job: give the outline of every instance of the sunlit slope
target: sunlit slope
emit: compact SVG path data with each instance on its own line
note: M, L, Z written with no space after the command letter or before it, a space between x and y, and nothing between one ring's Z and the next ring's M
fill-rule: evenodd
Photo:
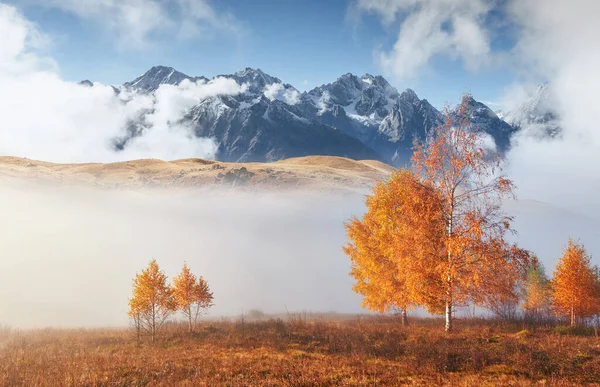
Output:
M0 178L8 178L17 179L26 178L67 183L80 183L106 187L190 187L194 188L229 187L244 187L249 189L272 188L284 189L293 188L302 188L324 190L369 188L374 182L387 176L391 173L393 167L377 161L357 161L341 157L323 156L307 156L309 157L294 158L272 163L229 163L200 159L186 159L167 162L155 159L147 159L113 163L58 164L13 157L0 157Z

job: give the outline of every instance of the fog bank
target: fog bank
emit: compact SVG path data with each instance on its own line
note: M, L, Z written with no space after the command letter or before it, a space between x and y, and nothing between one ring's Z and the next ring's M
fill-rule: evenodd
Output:
M349 259L340 251L345 239L343 222L353 215L364 213L363 195L340 196L331 194L211 192L183 193L175 191L135 192L34 184L7 184L3 182L0 192L0 211L3 215L0 237L0 323L20 327L68 326L127 326L127 302L131 292L132 279L154 256L169 277L176 275L184 262L208 281L215 295L215 304L210 316L233 316L253 308L269 313L306 310L317 312L361 312L360 297L352 292ZM600 250L600 226L596 218L586 217L542 203L525 201L508 203L506 209L517 217L518 240L524 247L535 250L550 269L569 236L580 236L592 254Z
M0 323L21 326L98 326L127 324L127 304L133 277L154 257L169 277L176 275L184 262L208 281L215 295L215 306L210 315L237 315L243 310L258 308L268 313L298 310L360 312L360 299L352 293L348 259L340 252L344 239L343 221L362 207L362 197L318 196L303 194L259 195L247 193L161 194L28 185L3 188L0 192L0 210L4 220L0 237Z

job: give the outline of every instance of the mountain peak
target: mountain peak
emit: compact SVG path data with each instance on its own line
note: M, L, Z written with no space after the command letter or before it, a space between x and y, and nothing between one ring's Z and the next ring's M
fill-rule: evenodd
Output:
M383 76L379 75L375 76L368 73L365 73L361 78L362 81L369 84L387 89L388 88L392 88L392 87L389 83Z
M365 83L371 85L379 85L380 82L377 77L367 73L364 73L360 79Z
M157 66L153 66L148 72L153 73L153 72L166 71L176 71L173 67L161 65L155 65Z
M487 133L493 138L498 149L502 153L508 150L510 146L510 139L515 130L513 127L499 117L493 110L483 103L478 101L470 94L465 94L462 99L462 103L466 105L466 113L469 119L472 129ZM459 111L460 105L453 109L452 115L456 115Z
M185 79L193 80L193 78L170 67L160 65L154 66L141 76L135 79L134 81L125 83L123 87L146 91L153 91L159 88L163 84L177 85Z
M236 72L234 75L241 78L245 78L250 77L256 79L261 79L269 83L282 83L279 79L268 74L259 68L253 69L255 68L247 67L244 70Z
M478 104L479 104L479 102L475 100L473 96L469 93L466 94L462 96L462 103L469 105Z
M277 83L282 83L281 80L266 73L259 68L253 69L255 68L247 67L243 70L230 75L220 75L223 77L230 78L234 79L237 83L242 84L248 84L248 91L255 94L262 93L265 87Z
M420 102L420 100L418 96L414 90L413 89L407 88L401 93L400 94L398 98L403 101L405 101L412 104Z
M531 91L527 97L517 106L507 112L503 116L504 120L516 128L521 129L525 128L533 134L542 138L548 137L552 138L558 136L562 132L559 115L555 108L556 104L555 96L552 91L550 83L546 82L537 86L535 90Z
M259 68L257 68L255 69L251 67L247 67L243 70L239 71L235 73L235 75L244 76L249 75L247 74L252 74L267 75Z
M185 74L178 71L172 67L160 65L157 65L148 70L142 77L164 77L165 79L169 79L174 76L184 78L192 78Z
M454 108L454 111L457 113L463 103L467 108L467 110L471 116L475 115L482 116L488 116L493 119L497 119L498 117L496 113L493 110L483 103L474 99L474 97L470 94L465 94L462 98L462 103Z
M338 77L337 81L340 82L354 81L354 82L358 81L359 78L355 75L352 73L348 72Z

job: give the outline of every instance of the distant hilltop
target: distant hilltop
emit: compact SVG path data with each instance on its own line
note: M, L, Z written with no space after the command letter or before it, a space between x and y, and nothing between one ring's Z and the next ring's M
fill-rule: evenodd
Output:
M0 180L29 180L111 188L165 188L202 189L235 188L250 190L273 190L300 189L312 191L335 191L342 192L365 191L375 182L388 176L394 168L383 163L373 160L357 161L340 157L326 156L310 156L283 160L271 163L230 163L199 159L187 159L172 161L149 159L112 163L57 164L14 157L0 157Z

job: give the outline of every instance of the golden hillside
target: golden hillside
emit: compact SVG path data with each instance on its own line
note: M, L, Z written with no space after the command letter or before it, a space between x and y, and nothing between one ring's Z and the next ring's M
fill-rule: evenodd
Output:
M112 163L57 164L14 157L0 157L0 179L34 179L38 181L57 182L64 184L81 184L112 188L176 187L187 188L222 188L235 187L247 189L284 189L297 188L323 190L351 190L368 188L376 181L389 175L393 169L388 165L374 160L357 161L340 157L324 156L310 156L288 159L271 163L230 163L199 159L186 159L171 161L165 161L154 159L146 159Z

